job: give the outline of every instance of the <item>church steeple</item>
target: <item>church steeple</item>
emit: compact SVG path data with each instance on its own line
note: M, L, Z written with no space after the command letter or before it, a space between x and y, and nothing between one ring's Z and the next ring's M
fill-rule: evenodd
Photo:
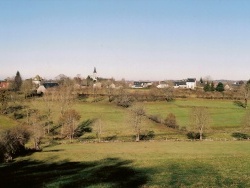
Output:
M92 78L95 83L97 80L97 74L96 67L94 67L94 70Z

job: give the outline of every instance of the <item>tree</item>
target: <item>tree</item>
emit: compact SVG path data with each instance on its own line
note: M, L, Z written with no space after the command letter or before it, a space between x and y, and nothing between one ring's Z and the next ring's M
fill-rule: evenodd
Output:
M70 109L71 106L74 100L76 95L75 95L73 82L70 80L64 80L64 83L62 84L57 88L56 89L56 93L55 91L56 98L59 103L61 115L67 110Z
M249 129L250 127L250 112L248 109L243 117L242 121L242 125L244 129Z
M132 99L126 91L122 88L120 88L118 92L118 97L117 95L116 102L118 106L121 106L127 108L131 106L133 101Z
M104 87L105 85L105 91L108 97L110 103L111 102L114 100L114 95L115 91L113 82L110 80L109 80L105 83Z
M33 140L34 147L36 150L40 150L41 148L41 141L44 136L44 134L45 116L41 115L37 109L29 109L29 115L28 120L30 127L30 131L32 134L31 136Z
M223 92L224 91L224 87L223 83L219 82L215 89L215 90L219 92Z
M245 104L245 106L244 104L245 108L247 108L249 95L250 93L250 78L243 87L243 92Z
M65 111L62 115L59 120L60 124L62 124L62 134L69 138L71 143L74 138L74 134L76 129L77 131L77 124L81 117L79 113L76 111L72 109Z
M140 135L142 123L143 119L145 115L145 113L144 106L140 105L137 104L137 105L132 106L131 110L130 108L131 114L131 118L132 126L133 126L136 138L137 143L139 140L140 142Z
M103 130L103 121L102 123L101 119L99 119L95 121L94 125L96 133L98 140L99 143L101 141L101 137Z
M18 70L14 79L13 87L14 91L20 91L22 83L22 79L20 74Z
M160 92L161 90L167 102L169 102L173 100L174 96L173 92L173 88L171 87L168 87L160 89Z
M203 84L203 80L201 76L200 81L200 83Z
M204 89L205 92L207 92L211 90L210 85L211 84L207 81L203 89Z
M0 107L1 113L5 113L8 107L8 104L10 100L10 95L9 91L5 90L0 90L0 102L1 106Z
M215 91L214 82L213 81L211 82L210 91Z
M32 80L33 79L28 79L26 80L22 83L21 88L20 88L23 93L24 93L25 97L25 98L31 94L32 94L33 85Z
M208 110L204 107L194 107L191 111L190 118L191 128L195 130L199 129L198 130L200 136L199 137L201 141L203 138L203 136L204 130L208 128L210 121L210 116Z

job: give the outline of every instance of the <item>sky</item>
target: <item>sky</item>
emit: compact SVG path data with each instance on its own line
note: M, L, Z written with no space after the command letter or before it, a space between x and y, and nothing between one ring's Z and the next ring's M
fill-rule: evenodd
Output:
M38 74L43 78L52 79L61 74L72 77L79 74L84 78L92 74L95 66L99 77L132 80L163 80L208 77L215 79L246 80L250 78L250 0L244 0L0 0L0 79L14 76L18 70L23 79L34 77Z

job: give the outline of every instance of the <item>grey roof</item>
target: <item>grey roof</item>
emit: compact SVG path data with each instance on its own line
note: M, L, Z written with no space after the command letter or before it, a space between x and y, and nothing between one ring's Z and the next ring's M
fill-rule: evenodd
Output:
M195 82L196 80L196 78L189 78L188 77L187 82Z
M176 86L182 85L186 85L186 82L184 81L175 81L174 84Z
M59 84L55 82L48 82L41 84L47 89L48 88L55 87L59 86Z

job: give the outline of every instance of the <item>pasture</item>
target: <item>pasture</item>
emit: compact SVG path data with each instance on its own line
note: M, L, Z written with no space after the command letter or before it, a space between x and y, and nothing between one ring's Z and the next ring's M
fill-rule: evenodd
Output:
M43 148L42 152L31 153L27 156L17 158L15 162L1 165L0 172L1 186L6 187L14 187L17 185L20 187L121 187L250 187L250 172L249 168L250 164L249 157L250 159L250 142L246 141L232 141L222 142L217 141L189 142L183 141L179 142L169 141L139 142L93 143L62 144Z
M228 100L219 100L197 99L190 98L188 99L177 99L171 102L162 101L148 102L141 102L145 106L146 116L156 116L163 121L169 113L173 113L176 117L177 123L181 130L171 129L160 123L157 123L147 118L145 118L142 124L142 133L150 131L154 131L155 137L156 140L175 139L186 139L186 134L190 127L189 121L191 109L195 106L202 106L207 108L210 113L211 119L210 127L205 133L207 138L216 139L233 139L231 135L235 132L246 132L242 127L242 120L247 110L238 105L234 101ZM102 128L102 139L113 138L120 140L129 141L133 140L134 130L131 124L131 118L129 114L130 109L117 106L113 103L112 104L105 100L97 102L91 102L77 101L73 103L71 107L81 114L81 121L94 120L100 120ZM42 98L38 98L36 99L29 100L24 103L28 107L39 109L41 114L46 113L47 107L47 103L42 100ZM60 116L60 105L57 101L50 104L52 121L56 125ZM17 122L2 115L0 119L0 124L2 128L17 124ZM90 133L85 133L82 137L82 139L96 139L96 128L95 124L92 124L93 131ZM24 122L27 120L24 119L19 122Z

